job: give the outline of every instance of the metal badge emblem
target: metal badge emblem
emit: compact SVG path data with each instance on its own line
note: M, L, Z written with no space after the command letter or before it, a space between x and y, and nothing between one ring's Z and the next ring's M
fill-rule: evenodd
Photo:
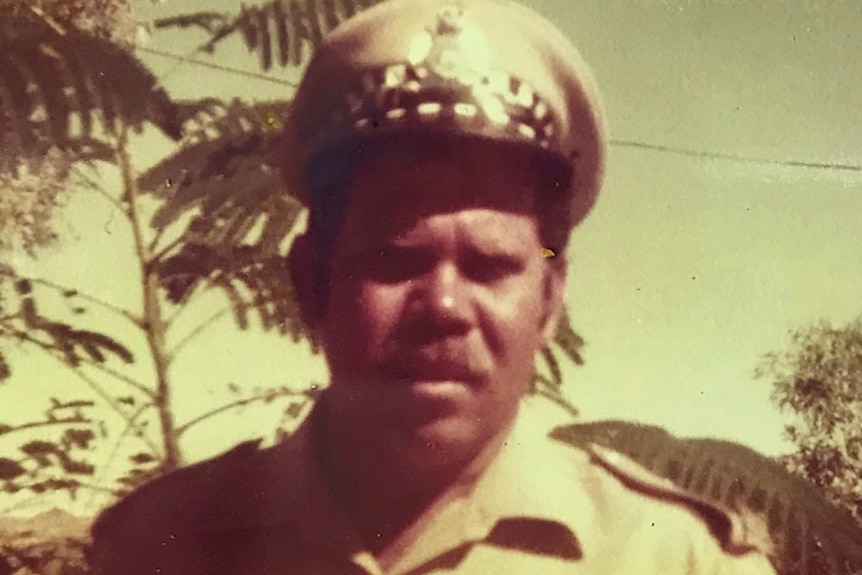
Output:
M487 42L479 30L469 24L465 16L464 8L459 3L443 6L438 13L436 25L417 35L411 43L408 61L414 66L424 67L440 78L471 86L487 74L490 61Z

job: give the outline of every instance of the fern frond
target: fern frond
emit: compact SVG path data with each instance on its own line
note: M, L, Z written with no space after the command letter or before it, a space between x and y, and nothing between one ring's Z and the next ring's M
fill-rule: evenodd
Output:
M19 279L14 286L19 297L19 308L16 314L10 317L23 323L23 328L11 326L5 332L40 346L47 350L60 354L65 362L73 367L79 366L83 360L88 359L96 363L103 363L107 361L106 352L115 356L127 364L135 361L132 353L127 347L105 334L75 327L69 324L49 319L40 314L33 293L33 285L29 280Z
M228 105L207 100L203 105L184 108L184 113L190 116L188 137L184 146L179 152L145 172L139 180L139 188L164 201L151 220L151 227L160 232L193 214L182 236L184 243L214 246L254 244L271 254L278 253L300 216L302 209L298 201L291 197L279 175L274 155L280 134L282 118L288 108L285 102L271 102L251 105L236 101Z
M6 357L0 349L0 383L3 383L11 377L11 367Z
M129 52L106 40L90 36L73 28L63 28L58 24L24 16L6 14L0 30L0 141L11 150L29 150L42 141L59 147L76 138L92 139L97 127L106 133L115 133L118 120L137 129L147 122L152 123L170 137L178 139L182 133L176 107L164 90L158 87L157 79Z
M559 362L553 352L550 348L545 348L540 352L550 372L551 378L547 381L553 387L558 388L562 386L563 380L562 371Z
M346 19L359 11L385 0L274 0L260 6L243 7L239 15L213 33L211 38L201 49L210 52L214 51L216 45L226 38L236 33L241 34L249 52L258 55L262 70L270 70L276 55L278 63L282 66L301 64L308 55L320 45L327 34Z
M198 285L209 285L222 290L229 299L235 320L241 329L249 328L250 313L255 312L264 330L275 330L284 335L289 335L296 341L310 336L302 324L286 264L285 258L259 246L237 246L188 244L177 254L163 261L159 268L160 277L169 299L175 303L182 302Z
M620 421L605 421L567 426L554 430L553 437L581 447L596 444L616 450L630 457L655 473L672 481L679 487L698 497L746 516L757 516L767 528L774 545L773 562L780 574L815 574L848 575L862 571L862 527L845 511L831 504L816 487L789 472L778 462L736 443L709 439L679 439L659 427Z
M584 360L581 351L585 343L584 339L573 329L568 309L564 306L560 317L556 336L554 342L566 355L572 361L577 365L584 365Z

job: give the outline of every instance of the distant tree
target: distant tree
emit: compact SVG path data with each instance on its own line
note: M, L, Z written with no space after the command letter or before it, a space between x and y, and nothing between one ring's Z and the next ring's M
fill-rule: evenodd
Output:
M836 327L824 322L794 330L789 349L766 354L756 374L772 384L772 399L780 408L793 414L793 421L786 428L787 435L799 451L783 458L784 464L791 470L822 488L832 501L848 510L862 524L862 317L845 325Z

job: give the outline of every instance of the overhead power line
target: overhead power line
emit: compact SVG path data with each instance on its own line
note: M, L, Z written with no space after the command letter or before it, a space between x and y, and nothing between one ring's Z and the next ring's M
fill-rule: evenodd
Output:
M611 146L641 149L707 159L714 159L756 164L769 164L784 167L856 172L862 172L862 165L842 163L822 162L817 162L787 159L779 159L759 158L729 153L716 152L695 150L636 141L624 140L608 140Z
M287 80L260 73L253 72L197 59L187 56L180 55L166 51L143 47L140 47L136 50L196 66L208 68L224 72L286 86L294 88L298 87L298 83Z

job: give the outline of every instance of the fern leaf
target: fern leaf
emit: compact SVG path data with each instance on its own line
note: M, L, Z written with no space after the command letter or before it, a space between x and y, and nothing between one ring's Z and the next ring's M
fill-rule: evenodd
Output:
M268 205L267 221L256 244L266 253L278 253L284 241L293 230L302 212L302 206L296 201L287 201L283 198L278 198Z
M26 469L17 461L7 458L0 458L0 480L5 481L10 481L20 477L26 473Z
M217 44L234 33L240 33L249 52L258 55L262 69L269 70L273 62L273 54L277 54L280 66L299 66L306 56L321 45L325 36L348 17L383 0L272 0L264 5L244 8L234 19L212 32L212 36L202 49L211 53ZM275 34L270 33L274 28Z
M319 17L318 0L305 0L305 11L306 21L308 24L309 38L311 41L313 46L318 46L322 43L324 34Z
M209 103L204 112L193 112L200 123L193 131L196 135L180 152L153 167L139 178L139 187L163 200L150 222L154 229L161 231L180 221L189 221L182 237L186 243L213 245L242 245L250 242L275 254L293 228L302 209L298 201L292 198L281 179L275 164L274 150L280 134L279 124L288 106L283 102L264 103L252 105L234 102L227 107ZM216 118L209 116L210 112L220 109L223 116Z
M159 269L160 277L172 301L179 301L198 285L203 283L223 290L230 301L235 320L240 328L247 329L250 324L250 315L252 311L259 318L264 329L278 329L279 333L291 335L295 340L308 335L300 319L284 256L265 251L259 246L235 246L215 245L211 246L188 244L179 253L163 262Z
M36 138L29 119L34 109L29 93L29 81L16 60L6 55L0 54L0 91L3 95L2 99L3 105L2 111L3 117L2 125L5 129L8 125L11 130L0 134L0 139L8 141L12 136L19 141L22 148L27 148L35 146Z
M290 47L290 63L295 66L299 66L303 60L303 42L309 35L306 24L304 21L301 8L297 2L294 1L289 3L289 21L292 25L293 31L292 37L293 41Z
M77 342L86 348L88 353L92 356L95 361L102 362L106 361L100 350L107 351L115 355L125 363L130 364L134 362L134 357L131 351L126 347L117 341L104 334L86 330L74 330L73 335ZM98 350L95 355L90 352L90 348ZM95 356L102 357L99 359Z
M69 137L69 123L72 107L64 91L65 87L63 68L58 64L57 59L50 56L50 47L43 45L22 46L15 55L31 75L33 85L39 95L39 100L45 108L47 118L46 122L49 134L53 141L62 142Z
M338 26L341 20L338 13L335 0L322 0L322 10L321 10L327 29L331 30Z
M568 310L564 305L559 322L558 329L554 341L567 356L577 365L583 365L584 361L581 350L585 344L584 340L573 328Z
M288 25L287 15L284 9L282 2L274 2L272 5L273 18L275 22L276 37L278 44L278 49L277 53L279 57L279 64L283 67L287 66L289 59L290 40L291 36L289 32Z
M241 33L247 49L252 52L257 49L259 45L259 32L258 27L260 21L257 16L262 11L256 7L244 8L236 23L237 28Z
M348 19L355 15L358 10L356 5L353 0L341 0L341 4L343 11L344 15L344 19Z
M236 286L234 285L229 277L220 276L213 282L225 292L229 299L236 323L240 329L245 330L249 329L249 310L250 306L242 296Z
M39 328L43 331L51 338L54 348L62 353L65 362L72 367L77 367L81 364L81 359L75 350L75 341L71 335L69 326L62 324L52 322L44 325Z
M3 383L11 377L11 367L6 357L0 349L0 383Z
M65 141L60 148L71 155L74 161L87 164L91 164L96 161L111 162L114 158L114 148L108 143L92 138L83 137L79 138L72 138Z
M22 279L16 282L16 290L20 298L17 317L23 320L27 331L33 335L32 342L41 345L47 349L61 353L66 363L73 367L78 367L83 359L78 350L82 350L92 361L100 363L107 361L104 352L108 352L128 363L135 361L130 350L112 338L104 334L88 330L78 329L64 323L50 320L40 315L33 294L32 282ZM48 343L35 337L41 333L48 339Z
M553 387L560 388L563 382L561 367L552 350L548 348L545 348L540 352L545 361L551 373L551 378L549 382Z
M269 25L269 18L266 12L260 10L257 14L257 27L260 37L259 48L260 46L260 65L263 70L269 70L272 66L272 40Z

